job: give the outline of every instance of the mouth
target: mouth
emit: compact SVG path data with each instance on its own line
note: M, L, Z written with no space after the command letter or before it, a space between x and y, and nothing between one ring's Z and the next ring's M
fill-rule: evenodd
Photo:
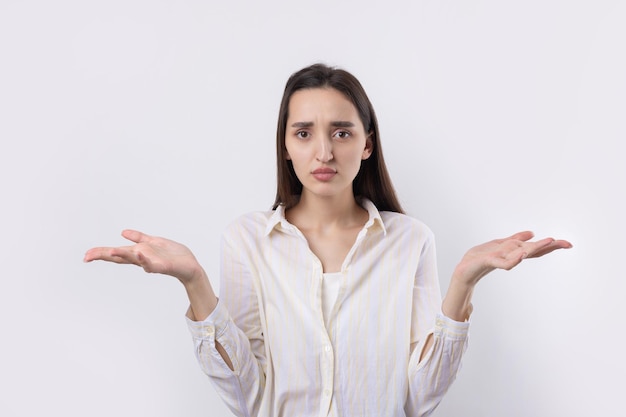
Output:
M315 178L320 181L328 181L332 179L336 174L337 173L335 169L329 168L319 168L314 170L313 170L311 174Z

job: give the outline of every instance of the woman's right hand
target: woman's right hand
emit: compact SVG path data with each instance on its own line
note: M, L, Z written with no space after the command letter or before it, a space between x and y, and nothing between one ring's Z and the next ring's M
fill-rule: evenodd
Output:
M164 238L151 236L135 230L124 230L121 236L135 243L134 245L117 247L97 247L87 250L83 261L88 262L100 260L122 264L132 264L142 267L146 272L166 274L178 278L184 286L204 277L204 272L192 252L184 245Z

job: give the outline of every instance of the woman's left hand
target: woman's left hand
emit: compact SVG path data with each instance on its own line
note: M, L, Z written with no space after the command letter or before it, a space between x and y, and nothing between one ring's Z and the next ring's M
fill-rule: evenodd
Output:
M536 241L530 241L534 235L531 231L523 231L503 239L496 239L474 247L467 251L456 268L454 274L455 278L467 285L473 286L484 276L495 269L510 270L520 263L523 259L540 257L559 249L567 249L573 247L569 241L546 238Z

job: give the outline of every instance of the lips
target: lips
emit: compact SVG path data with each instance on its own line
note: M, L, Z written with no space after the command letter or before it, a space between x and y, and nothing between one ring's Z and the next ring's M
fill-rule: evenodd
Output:
M318 168L312 171L312 173L313 177L320 181L328 181L332 179L336 174L337 173L334 169L330 168Z

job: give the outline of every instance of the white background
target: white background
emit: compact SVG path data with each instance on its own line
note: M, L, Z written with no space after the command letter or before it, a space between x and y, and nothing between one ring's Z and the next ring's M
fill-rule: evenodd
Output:
M124 244L119 231L131 227L184 242L194 251L212 277L218 277L219 237L225 225L244 212L269 209L275 193L274 134L279 101L287 76L304 66L319 61L349 69L362 81L378 113L386 159L400 197L408 213L430 225L437 237L442 292L455 264L469 246L526 229L572 241L576 247L539 260L529 260L513 271L492 273L476 289L470 346L458 379L435 414L439 416L614 416L620 414L626 369L623 352L625 166L621 142L626 138L626 5L619 1L334 1L150 1L146 0L70 1L0 1L0 95L1 275L0 416L225 416L229 414L197 366L183 317L187 304L183 287L172 278L145 274L136 267L82 262L83 253L91 246Z

